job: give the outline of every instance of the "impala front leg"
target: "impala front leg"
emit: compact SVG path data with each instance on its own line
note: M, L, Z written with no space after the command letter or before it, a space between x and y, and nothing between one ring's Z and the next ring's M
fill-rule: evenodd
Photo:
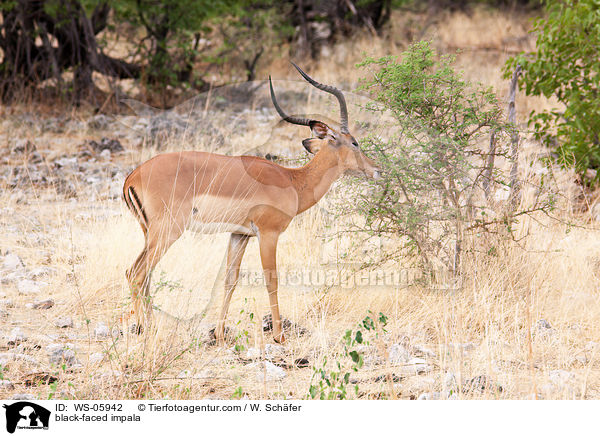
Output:
M260 233L259 238L260 254L268 293L273 325L273 330L274 340L279 343L283 343L285 340L282 329L281 320L279 311L277 294L278 286L277 268L276 261L276 252L279 233Z

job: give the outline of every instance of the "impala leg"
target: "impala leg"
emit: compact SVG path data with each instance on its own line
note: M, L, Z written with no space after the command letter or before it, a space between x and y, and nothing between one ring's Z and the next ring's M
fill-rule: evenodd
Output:
M148 245L146 245L130 269L128 269L126 274L132 296L132 302L133 308L132 312L136 318L135 322L139 333L141 333L142 326L144 323L142 320L142 309L144 296L148 294L150 278L149 270L147 266L148 250Z
M150 298L150 285L151 273L153 269L160 260L171 245L178 239L182 232L177 230L172 230L169 232L148 232L145 246L141 253L126 274L132 294L133 311L135 316L137 333L141 333L144 325L149 325L152 314L152 308Z
M238 282L240 265L250 236L233 233L231 235L228 247L226 272L224 290L224 297L220 315L215 331L215 336L218 344L224 344L224 335L225 321L232 295Z
M272 315L274 340L279 343L283 343L285 339L283 334L277 296L278 284L276 257L277 244L279 235L276 233L268 233L264 234L260 234L259 238L260 254L268 293L271 312Z

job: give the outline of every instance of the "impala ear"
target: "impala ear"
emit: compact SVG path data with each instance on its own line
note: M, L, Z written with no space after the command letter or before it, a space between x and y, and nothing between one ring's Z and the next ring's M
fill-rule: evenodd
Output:
M303 147L311 154L315 154L319 151L321 146L322 140L317 138L307 138L309 139L304 139L302 142Z
M328 135L333 138L337 138L337 133L331 129L328 125L322 122L311 120L309 125L314 136L319 137L317 138L323 139Z

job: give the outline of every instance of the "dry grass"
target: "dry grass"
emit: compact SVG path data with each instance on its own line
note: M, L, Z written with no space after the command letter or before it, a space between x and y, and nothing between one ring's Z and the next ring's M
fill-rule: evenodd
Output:
M595 231L552 222L541 225L529 220L526 250L510 245L498 248L499 257L473 256L469 261L469 274L461 291L434 291L418 286L316 286L294 282L281 284L280 299L284 315L310 332L305 336L290 335L283 360L289 364L302 357L317 365L323 358L344 360L340 339L346 329L352 328L370 311L389 315L387 342L425 346L437 355L426 359L434 367L427 375L407 377L394 387L398 396L408 398L430 391L442 391L445 375L449 370L467 379L484 374L503 387L502 393L484 393L484 397L528 398L536 392L546 398L599 398L598 342L600 250L594 240ZM107 340L96 340L92 331L97 322L127 330L120 317L129 310L129 295L122 271L142 247L141 233L130 214L118 204L101 205L117 213L106 218L76 219L77 215L99 204L33 204L18 225L24 235L37 234L45 240L28 247L25 239L6 241L4 247L20 254L27 265L46 263L58 271L49 281L48 291L59 304L49 311L33 311L22 308L32 297L15 297L17 308L13 320L30 332L30 343L42 344L48 340L74 342L83 368L77 371L57 368L48 371L58 376L58 393L75 398L167 397L172 398L229 398L239 386L251 398L302 398L307 392L312 369L290 369L282 382L260 383L245 361L237 359L230 350L197 344L198 326L157 313L157 331L141 336L127 334ZM185 320L202 311L215 288L217 304L212 304L201 326L214 323L221 293L220 280L216 280L226 245L226 236L185 236L174 245L157 269L154 280L166 283L157 293L154 303L170 314ZM278 259L283 270L332 271L351 260L320 252L332 247L320 235L337 230L322 227L327 218L318 208L296 219L281 241ZM260 286L241 285L236 292L227 322L237 337L229 344L259 348L273 341L259 326L261 316L269 311L265 290ZM375 376L402 370L383 366L368 366L357 375L361 392L368 397L389 392L386 384L373 382ZM242 266L244 270L260 272L256 242L251 242ZM576 378L563 387L548 382L550 371L560 369L570 371ZM74 315L77 329L65 332L52 326L53 318L62 315ZM31 367L10 365L5 375L14 381L28 379ZM44 398L51 391L47 386L27 388ZM104 352L103 362L89 363L90 354ZM550 322L551 332L535 327L541 318ZM202 378L179 377L183 369ZM61 233L44 231L46 221ZM339 247L349 242L341 238L333 243ZM325 266L320 261L327 257L335 261ZM404 266L393 264L385 268L394 271ZM459 396L469 398L474 394L463 393ZM109 376L109 369L119 371Z
M250 398L305 398L314 370L292 366L296 359L305 358L318 367L323 360L347 362L340 337L369 313L385 313L389 318L387 332L378 349L367 349L367 365L352 377L357 381L361 398L391 397L390 386L375 377L392 373L403 377L392 386L398 398L415 398L424 393L444 391L448 372L454 373L460 384L482 374L503 387L502 391L457 392L458 398L600 398L600 293L600 252L591 218L575 214L573 202L578 190L570 173L556 172L563 196L556 219L523 220L519 232L530 235L519 245L492 238L498 256L475 254L467 257L468 274L459 290L433 290L415 283L361 286L350 283L334 285L294 280L296 271L323 272L341 278L373 247L355 247L353 236L337 235L343 224L331 221L327 203L344 194L343 182L321 204L295 219L280 241L278 259L284 277L278 294L283 315L308 331L306 335L291 334L277 363L288 365L287 376L280 381L261 382L245 353L202 343L207 327L214 323L222 292L220 272L228 235L204 236L185 234L160 262L154 275L156 314L155 329L141 336L126 333L130 301L124 273L144 244L138 224L119 200L69 201L47 189L26 200L5 188L0 194L0 224L7 232L0 249L19 254L26 265L54 268L43 291L58 303L48 311L25 308L35 297L19 295L14 284L3 285L2 291L16 303L1 331L7 334L14 324L23 327L31 338L18 347L41 362L41 367L22 361L10 361L3 375L14 382L18 391L46 398L51 394L68 398L230 398L239 389ZM506 86L499 73L509 47L531 48L531 39L510 39L526 35L527 17L512 17L480 10L470 17L458 14L444 18L425 32L444 50L466 49L459 61L468 78L476 78L505 92ZM264 349L273 339L261 330L261 317L269 311L265 287L246 279L261 275L257 243L251 240L242 265L245 275L233 298L227 324L233 331L228 347ZM354 83L360 73L346 67L364 56L400 53L406 43L401 28L424 17L395 17L392 37L374 42L361 36L335 47L333 62L310 69L320 80L336 83L343 79ZM400 343L412 350L431 350L425 357L430 368L424 375L408 374L402 367L372 364L374 354L382 355L382 346ZM20 127L17 135L52 144L57 154L69 152L69 144L95 136L83 130L52 135ZM49 342L73 343L81 368L49 366L44 347ZM236 154L249 150L248 144L264 144L270 136L252 124L250 112L245 132L227 139L227 149ZM133 166L157 151L134 149L119 159L124 166ZM517 103L519 115L551 103L521 96ZM52 321L63 314L74 317L75 329L58 329ZM538 147L530 142L522 156L523 164L537 161ZM411 258L404 262L384 264L386 274L412 267ZM100 322L112 330L109 339L96 339L93 329ZM54 386L37 382L36 372L57 377ZM290 129L281 137L297 144L299 130ZM271 74L281 77L291 70L279 64ZM188 321L207 307L206 318ZM173 141L168 146L176 150L188 145ZM102 352L102 360L93 363L89 356ZM16 134L3 128L7 143ZM546 320L552 329L542 328L539 320ZM5 389L0 397L13 395Z

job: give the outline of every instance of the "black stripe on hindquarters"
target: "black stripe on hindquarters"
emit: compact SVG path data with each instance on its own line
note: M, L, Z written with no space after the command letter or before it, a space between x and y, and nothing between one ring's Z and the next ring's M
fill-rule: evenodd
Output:
M134 200L135 200L137 208L141 214L146 228L148 228L148 221L146 213L136 192L132 186L131 185L128 189L129 193L132 195Z

